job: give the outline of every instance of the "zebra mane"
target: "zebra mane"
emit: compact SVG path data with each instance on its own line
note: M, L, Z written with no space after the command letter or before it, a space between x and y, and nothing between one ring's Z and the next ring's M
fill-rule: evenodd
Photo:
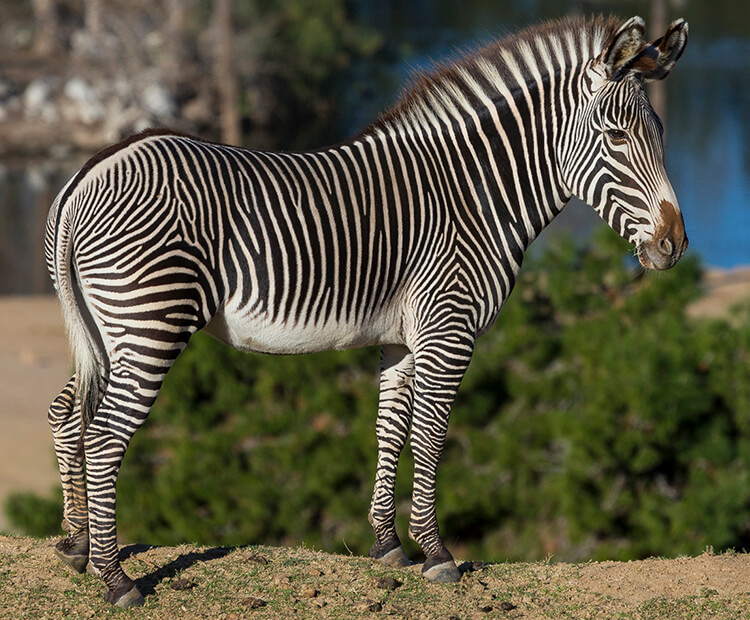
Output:
M546 22L523 29L518 32L499 39L477 50L462 53L456 58L440 63L431 71L417 71L395 105L381 114L370 129L386 130L405 121L420 123L427 112L437 107L456 107L461 97L473 103L483 95L492 98L504 90L515 91L521 81L526 82L549 73L550 64L558 72L566 65L578 64L599 54L609 42L622 23L621 18L597 16L565 18Z

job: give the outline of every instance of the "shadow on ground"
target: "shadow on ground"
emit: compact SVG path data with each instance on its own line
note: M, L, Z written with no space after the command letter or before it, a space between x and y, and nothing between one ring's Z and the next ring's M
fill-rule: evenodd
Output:
M154 567L154 571L136 580L136 584L142 595L147 596L155 593L156 586L165 579L174 577L179 573L199 562L205 562L222 558L242 547L216 547L201 551L184 553L160 568L148 561L145 562ZM120 552L120 559L124 560L160 547L146 544L133 544L122 548Z

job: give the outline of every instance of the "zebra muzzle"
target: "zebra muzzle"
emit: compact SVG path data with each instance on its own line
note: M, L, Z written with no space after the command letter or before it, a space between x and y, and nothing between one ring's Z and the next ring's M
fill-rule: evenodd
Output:
M671 202L664 200L660 206L662 220L651 239L642 242L638 247L638 257L641 264L644 268L656 270L664 270L673 267L680 259L687 249L689 242L685 230L684 223L681 213Z

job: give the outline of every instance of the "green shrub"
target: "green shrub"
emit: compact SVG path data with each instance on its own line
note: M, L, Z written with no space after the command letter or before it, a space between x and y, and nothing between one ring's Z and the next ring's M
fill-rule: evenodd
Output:
M18 492L8 495L4 503L4 509L9 521L28 535L38 537L44 537L61 533L62 507L62 492L56 489L49 498L39 497L33 493L25 492Z
M241 544L260 539L281 544L305 531L308 543L318 546L340 548L344 538L351 547L367 543L351 512L365 518L372 475L364 466L375 457L374 419L377 400L377 353L374 349L298 357L244 355L199 334L172 370L146 428L136 435L126 457L118 488L121 531L127 539L154 539L169 545L187 540L203 543Z
M746 314L734 329L724 322L692 321L685 316L685 305L699 294L700 270L696 258L687 258L670 273L644 275L638 282L621 262L621 243L609 234L590 253L567 244L551 249L532 269L527 269L495 329L480 343L453 413L451 439L441 476L445 530L483 558L539 558L551 554L564 559L625 558L700 552L709 544L717 548L749 546L750 500L747 419L750 414L750 316ZM466 522L469 526L457 532L447 529Z

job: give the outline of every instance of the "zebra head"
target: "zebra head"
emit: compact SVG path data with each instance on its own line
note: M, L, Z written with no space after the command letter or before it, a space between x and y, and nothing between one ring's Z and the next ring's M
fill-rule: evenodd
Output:
M636 246L640 263L647 269L669 269L680 259L688 245L683 219L672 187L665 172L662 126L645 93L644 82L664 79L683 52L687 41L688 25L682 18L672 23L662 37L650 43L643 41L644 23L640 17L633 17L624 23L604 44L602 53L586 66L581 75L581 103L571 123L567 150L560 159L563 176L573 194L589 204L616 232Z

